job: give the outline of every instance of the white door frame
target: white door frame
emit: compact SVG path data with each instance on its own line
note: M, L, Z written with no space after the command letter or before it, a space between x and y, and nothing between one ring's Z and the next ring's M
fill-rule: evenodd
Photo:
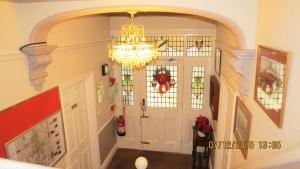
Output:
M232 87L226 78L222 75L221 74L220 81L220 86L221 86L220 90L219 111L218 124L216 129L215 127L215 140L220 140L233 141L234 138L233 133L234 120L235 114L234 115L236 103L236 96L238 96L238 92ZM231 154L232 150L230 149L215 149L214 168L217 169L230 169L231 158ZM232 96L232 98L228 97Z
M97 117L96 106L96 102L95 97L96 99L95 90L95 83L94 74L93 72L89 72L84 74L83 74L74 79L71 80L59 86L61 105L62 103L62 111L64 111L63 101L62 96L62 91L67 88L81 81L84 81L86 96L86 101L88 114L88 118L89 130L88 128L89 133L91 150L92 156L91 155L92 165L93 169L99 169L100 167L100 159L99 144L97 130ZM66 158L67 164L67 168L70 168L71 164L70 158L68 153L67 151ZM63 122L66 123L65 118L63 118ZM70 139L67 136L66 137L66 139Z

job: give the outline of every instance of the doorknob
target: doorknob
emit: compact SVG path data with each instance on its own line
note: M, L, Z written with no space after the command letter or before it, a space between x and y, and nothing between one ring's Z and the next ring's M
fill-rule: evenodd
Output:
M142 99L141 108L142 112L146 111L146 104L145 99Z

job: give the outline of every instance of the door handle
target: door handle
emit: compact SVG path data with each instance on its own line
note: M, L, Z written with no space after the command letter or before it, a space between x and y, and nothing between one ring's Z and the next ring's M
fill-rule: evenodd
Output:
M77 103L76 103L70 107L72 108L70 109L73 109L77 107Z
M142 105L145 106L145 99L142 99Z
M150 142L144 141L140 141L141 144L150 144Z
M141 115L143 116L139 116L142 118L149 118L149 116Z
M143 112L146 111L146 104L145 99L143 99L142 98L141 109Z

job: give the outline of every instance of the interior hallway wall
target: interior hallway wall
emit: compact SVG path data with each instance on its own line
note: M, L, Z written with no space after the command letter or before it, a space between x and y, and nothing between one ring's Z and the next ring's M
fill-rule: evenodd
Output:
M290 52L292 57L291 60L289 80L284 120L282 129L278 128L265 113L254 100L254 89L256 68L256 64L253 65L252 78L250 86L249 96L246 98L245 103L251 112L252 116L252 125L250 137L250 141L255 141L255 149L249 150L247 160L245 160L240 150L232 150L231 168L236 168L238 167L259 159L268 157L274 154L291 149L300 142L299 131L298 122L300 118L299 110L299 106L297 106L297 99L299 92L300 78L297 72L300 72L300 67L295 65L300 65L300 59L296 56L300 55L300 50L298 45L298 40L300 36L300 24L294 20L300 17L300 13L297 8L300 6L300 2L296 0L289 0L284 2L279 0L272 1L272 5L269 0L261 0L259 7L256 40L256 45L263 45ZM232 54L228 52L227 47L236 47L236 43L232 34L226 27L218 25L217 28L217 47L219 47L223 50L222 65L222 73L226 79L230 79L231 85L237 87L235 82L240 76L234 72L230 65L230 61L232 60ZM258 141L281 141L281 150L274 150L270 149L262 150L258 149Z
M0 79L1 83L0 92L0 110L7 108L49 89L67 82L81 75L89 72L93 72L96 80L101 79L104 84L104 89L108 88L108 76L102 77L101 72L101 64L110 63L107 54L107 41L110 37L109 33L110 29L109 18L102 16L94 16L84 17L67 21L54 27L49 34L47 43L59 46L52 52L52 63L47 67L48 76L44 84L42 91L36 91L29 81L27 57L19 51L19 47L26 44L20 44L20 29L17 18L15 4L0 1L0 35L1 39L0 44ZM97 104L98 126L98 131L112 115L109 109L108 93L106 89L104 92L104 99L101 104ZM58 164L59 167L65 167L65 160L63 159ZM114 135L116 133L110 133Z
M252 73L252 82L249 97L244 101L251 112L252 116L252 124L250 138L251 141L255 141L255 149L248 151L248 157L245 161L240 150L233 150L232 159L232 169L260 159L269 157L273 155L289 149L293 149L294 146L299 145L300 141L299 132L300 134L299 122L300 116L299 101L298 97L300 92L300 78L299 74L300 70L300 50L298 41L300 36L300 23L297 21L300 16L300 10L299 12L300 0L288 0L284 1L278 0L261 0L259 6L256 41L256 44L266 46L277 49L290 52L291 56L290 65L290 72L289 77L285 111L284 115L283 126L282 128L278 128L254 100L255 68L256 70L255 64ZM281 141L281 147L279 150L267 149L266 150L258 148L258 141L265 141Z

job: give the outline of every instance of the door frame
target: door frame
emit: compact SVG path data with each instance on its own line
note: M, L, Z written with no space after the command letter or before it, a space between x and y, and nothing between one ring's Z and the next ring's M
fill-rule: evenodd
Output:
M60 85L59 84L59 89L62 111L66 111L64 109L63 97L62 94L64 90L75 84L79 82L84 81L84 85L86 94L86 100L87 109L88 113L87 113L89 129L88 128L89 133L91 150L91 155L92 165L93 169L99 169L101 165L100 164L100 156L99 147L97 127L97 119L96 102L95 97L96 99L95 90L95 83L94 74L93 72L89 72L81 75L67 82ZM66 162L67 168L71 168L71 163L69 153L68 151L66 154ZM66 123L65 118L64 116L63 119L64 124ZM66 140L68 140L69 139L66 134Z
M182 29L176 30L172 29L160 30L148 30L146 36L155 36L159 35L166 36L185 36L185 42L186 40L186 36L204 36L211 35L213 39L212 50L211 56L207 57L211 60L207 63L213 63L215 51L216 35L216 29L212 28L199 28L197 29ZM188 117L184 113L184 104L182 104L182 109L180 113L182 119L180 132L181 136L179 143L181 145L179 149L178 153L189 154L192 152L192 124L189 123L188 127L183 125L187 124ZM140 140L140 137L136 135L128 139L120 137L117 137L119 147L126 148L131 148L138 149L140 148L139 141L132 142L135 138ZM212 75L214 71L213 67L205 66L205 79L206 77L205 83L207 84L205 88L205 95L204 104L208 105L209 95L208 96L209 90L209 75ZM185 58L189 58L185 55L183 56L160 56L158 60L168 60L172 58L177 60L182 60L184 66L184 63ZM120 78L121 76L121 67L119 64L115 64L113 67L115 77ZM116 102L123 106L122 98L122 85L118 89L118 93ZM140 114L140 106L137 107L139 108L135 109L135 113L130 114L126 113L126 116L133 117L133 115ZM206 110L210 113L203 114L204 109L200 110L202 115L206 115L211 119L209 105ZM182 139L185 137L189 138L189 143L186 142L185 146L183 145L184 140ZM134 100L135 105L140 105L140 100ZM121 108L122 106L117 106L117 112L122 112ZM140 122L135 122L134 126L136 127L140 126ZM111 34L119 33L119 31L112 31ZM186 52L186 43L184 43L184 52ZM184 90L186 82L183 82L183 86L182 90ZM134 81L134 85L139 85L139 83ZM187 60L198 59L192 57ZM183 75L185 75L185 70L183 67ZM142 132L138 128L138 133ZM181 98L184 100L184 97Z

